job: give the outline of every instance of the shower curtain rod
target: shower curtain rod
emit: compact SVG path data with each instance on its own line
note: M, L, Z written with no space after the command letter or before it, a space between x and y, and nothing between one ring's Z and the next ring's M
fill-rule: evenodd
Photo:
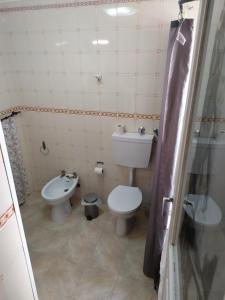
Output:
M12 117L21 113L20 111L13 111L13 112L6 116L2 118L0 118L0 121L2 121Z
M195 1L196 0L179 0L178 3L178 4L182 4Z

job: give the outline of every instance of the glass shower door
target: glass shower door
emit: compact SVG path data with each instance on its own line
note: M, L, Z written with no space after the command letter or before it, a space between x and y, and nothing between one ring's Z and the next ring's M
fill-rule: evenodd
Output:
M192 121L192 132L189 143L189 149L186 170L184 179L182 217L178 241L178 255L180 290L180 295L182 300L221 300L225 299L225 189L225 0L210 1L204 41L204 46L201 51L202 59L200 70L194 110L195 114Z

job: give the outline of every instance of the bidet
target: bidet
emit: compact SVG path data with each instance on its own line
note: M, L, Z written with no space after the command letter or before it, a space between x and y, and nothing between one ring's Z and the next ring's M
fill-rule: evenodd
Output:
M73 195L77 186L79 178L77 175L75 178L74 174L65 173L65 175L63 176L58 176L54 178L45 185L42 190L41 193L42 196L45 201L52 206L51 217L52 215L52 220L58 223L62 223L67 217L70 214L71 210L71 206L70 199Z

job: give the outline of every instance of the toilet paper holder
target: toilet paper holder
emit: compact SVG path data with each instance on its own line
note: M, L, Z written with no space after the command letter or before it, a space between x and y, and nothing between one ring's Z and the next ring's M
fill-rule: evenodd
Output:
M96 167L103 167L104 166L104 162L100 161L97 161L96 163Z
M94 171L97 175L103 175L104 171L104 162L100 161L97 161L95 166Z

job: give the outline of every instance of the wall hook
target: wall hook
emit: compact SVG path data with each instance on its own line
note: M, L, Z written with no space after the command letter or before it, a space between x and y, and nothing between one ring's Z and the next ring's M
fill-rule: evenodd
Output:
M94 77L98 80L96 81L100 82L102 81L102 75L99 73L95 74L94 73Z

